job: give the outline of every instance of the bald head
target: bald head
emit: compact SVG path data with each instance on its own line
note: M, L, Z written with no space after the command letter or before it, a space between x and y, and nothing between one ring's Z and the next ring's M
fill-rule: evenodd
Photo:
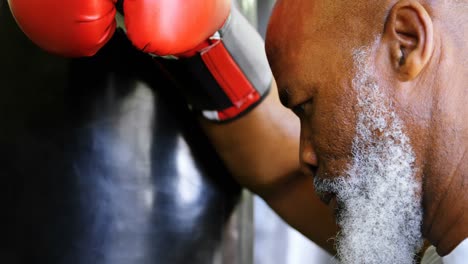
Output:
M282 57L302 56L307 53L298 52L314 43L318 45L318 41L342 48L354 48L365 45L371 42L374 36L383 32L393 6L400 1L396 0L385 0L376 2L372 0L350 1L297 0L279 0L272 15L267 36L267 52L273 68L286 62L288 60L281 60ZM467 38L468 24L468 0L425 0L421 1L414 1L421 4L431 18L444 33L443 34L464 42ZM466 44L463 48L466 54Z

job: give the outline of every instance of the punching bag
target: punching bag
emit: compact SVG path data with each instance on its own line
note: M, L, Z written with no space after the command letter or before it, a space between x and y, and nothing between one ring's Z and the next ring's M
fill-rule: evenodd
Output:
M133 49L123 33L118 31L108 44L93 58L70 60L46 54L35 46L24 36L16 25L5 2L0 2L0 135L0 203L2 209L0 263L17 264L45 263L50 264L186 264L226 263L219 259L226 224L239 198L240 188L231 178L172 85L161 73L149 57Z

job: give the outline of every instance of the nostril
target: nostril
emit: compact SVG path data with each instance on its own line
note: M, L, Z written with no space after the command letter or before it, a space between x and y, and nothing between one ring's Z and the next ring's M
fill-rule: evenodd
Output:
M303 163L302 161L301 166L301 170L304 175L310 176L314 177L315 176L317 171L317 167L313 165L307 163Z
M317 175L318 167L316 166L309 166L311 171L312 171L313 176L316 176Z

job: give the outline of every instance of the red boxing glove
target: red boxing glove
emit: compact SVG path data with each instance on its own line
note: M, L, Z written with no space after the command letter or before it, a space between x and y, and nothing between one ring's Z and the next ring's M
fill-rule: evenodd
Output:
M116 27L115 17L116 11L115 4L116 0L8 0L11 10L18 24L23 31L33 42L46 51L63 56L72 57L93 56L101 47L105 45L112 36Z
M221 28L228 17L230 12L231 6L230 0L125 0L124 4L125 24L127 29L127 33L129 38L137 48L145 52L155 54L160 56L167 55L175 55L183 53L193 49L198 45L213 35L217 30Z
M192 109L201 112L205 118L215 121L229 121L241 116L255 107L268 92L272 81L272 75L265 54L263 41L257 32L240 13L237 9L231 7L231 0L126 0L124 4L125 22L128 36L135 46L145 52L160 56L173 55L180 58L176 63L184 64L188 70L181 76L176 76L176 80L191 80L189 87L185 87L184 93ZM171 63L159 60L169 68Z

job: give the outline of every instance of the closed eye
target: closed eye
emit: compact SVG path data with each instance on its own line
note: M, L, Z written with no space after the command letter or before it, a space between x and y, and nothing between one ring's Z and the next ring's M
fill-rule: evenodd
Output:
M305 103L301 103L303 104L299 104L291 108L292 111L299 117L303 116L305 112Z

